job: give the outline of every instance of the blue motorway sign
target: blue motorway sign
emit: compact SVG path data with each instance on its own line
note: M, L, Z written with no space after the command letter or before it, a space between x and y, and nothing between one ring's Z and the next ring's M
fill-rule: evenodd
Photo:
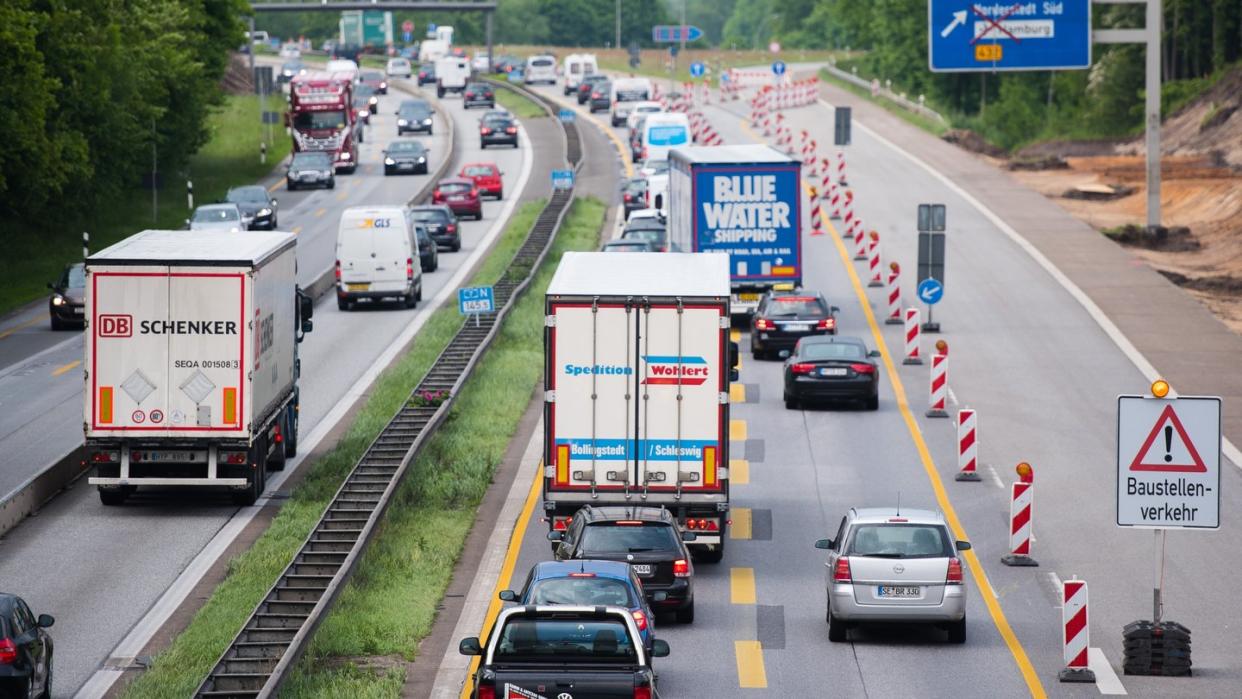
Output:
M693 62L689 67L689 72L692 77L702 77L705 71L705 65L701 62Z
M1002 0L929 0L929 66L932 71L955 72L980 71L1082 69L1090 67L1092 42L1091 19L1091 0L1020 1Z
M703 36L703 32L700 28L690 25L655 25L652 29L652 37L654 42L665 43L671 43L682 42L684 32L686 42L692 42L697 40Z
M944 290L944 285L938 280L933 278L929 278L924 280L918 285L917 294L922 301L930 305L936 304L943 298Z
M495 298L493 286L477 287L460 288L458 294L459 312L464 315L495 312Z
M573 110L566 108L559 109L558 116L559 120L564 123L570 123L574 122L575 114Z
M571 169L553 169L551 176L553 189L572 189L574 185L574 171Z
M772 72L776 75L779 76L783 75L786 71L786 65L783 61L779 61L779 60L772 63L771 68Z
M408 43L412 41L412 32L407 31L402 33L403 42Z

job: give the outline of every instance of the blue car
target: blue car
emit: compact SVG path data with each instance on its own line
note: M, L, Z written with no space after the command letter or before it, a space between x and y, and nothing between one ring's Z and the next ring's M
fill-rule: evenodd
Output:
M552 605L556 604L596 606L601 605L624 607L630 611L641 634L645 646L650 650L654 637L654 617L647 603L640 580L629 564L624 562L596 560L576 560L572 561L546 561L534 564L519 594L509 589L499 592L500 600L525 605ZM657 597L665 593L656 592Z

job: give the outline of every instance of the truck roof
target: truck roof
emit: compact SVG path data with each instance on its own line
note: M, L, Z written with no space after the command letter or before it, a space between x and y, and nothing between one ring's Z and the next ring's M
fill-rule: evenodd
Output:
M801 162L765 145L758 144L752 145L701 146L678 147L671 152L670 161L674 163L703 164L794 164Z
M547 291L548 296L637 296L660 297L727 297L730 293L728 255L721 253L628 253L624 255L596 252L565 252Z
M145 230L89 256L86 262L96 264L124 264L137 265L166 263L199 264L206 266L247 265L257 266L296 244L295 234L276 231L253 231L235 232L170 230Z

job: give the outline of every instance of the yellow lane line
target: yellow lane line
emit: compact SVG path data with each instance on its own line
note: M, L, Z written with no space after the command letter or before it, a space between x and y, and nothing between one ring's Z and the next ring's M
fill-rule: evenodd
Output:
M327 209L321 207L315 211L313 215L317 217L322 217L327 211Z
M495 588L479 636L483 639L495 623L503 603L498 599L499 592L509 588L524 536L541 491L542 477L544 469L542 461L540 461L536 474L512 534ZM476 655L470 662L467 678L471 677L478 669L480 658ZM468 678L463 687L460 699L470 699L472 686Z
M81 360L76 360L55 369L52 373L52 377L58 377L73 369L81 364Z
M739 342L741 338L741 333L739 329L734 328L730 330L730 335L731 341L735 342Z
M292 229L292 233L296 234L300 234L302 230L302 226L296 226Z
M743 419L730 419L729 437L731 441L745 441L748 435L747 422Z
M335 196L338 201L345 201L348 196L348 192L342 191Z
M49 317L48 315L40 315L36 317L3 331L0 331L0 339L3 339L13 334L19 330L27 328L47 321Z
M731 604L756 604L755 576L753 568L743 567L730 568Z
M739 687L744 688L767 688L767 682L762 649L760 642L756 640L738 640L734 641Z
M737 540L748 540L752 538L752 512L750 508L742 507L730 507L730 514L731 521L730 530L730 538Z
M749 461L744 459L730 459L729 468L730 481L731 485L746 485L750 483Z
M730 384L729 394L731 403L744 403L746 393L744 384L735 382Z
M266 189L270 193L274 192L286 183L286 180L282 178Z

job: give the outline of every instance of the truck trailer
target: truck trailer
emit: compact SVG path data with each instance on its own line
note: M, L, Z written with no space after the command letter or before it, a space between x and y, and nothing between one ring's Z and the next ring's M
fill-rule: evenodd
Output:
M728 252L734 314L753 314L763 293L777 283L802 283L800 162L764 145L677 148L670 153L669 196L669 238L674 250L700 252Z
M300 362L297 347L312 326L313 303L296 285L295 235L286 232L239 232L143 231L86 258L85 451L95 471L88 483L97 486L104 505L119 505L140 486L208 486L229 489L239 504L252 504L263 491L267 469L280 470L297 449Z
M705 561L720 561L724 550L729 510L729 383L736 378L736 345L730 341L730 295L727 256L719 254L659 253L616 254L571 252L564 255L545 295L544 510L551 530L564 530L571 518L583 505L628 505L669 508L681 528L697 534L689 545Z

